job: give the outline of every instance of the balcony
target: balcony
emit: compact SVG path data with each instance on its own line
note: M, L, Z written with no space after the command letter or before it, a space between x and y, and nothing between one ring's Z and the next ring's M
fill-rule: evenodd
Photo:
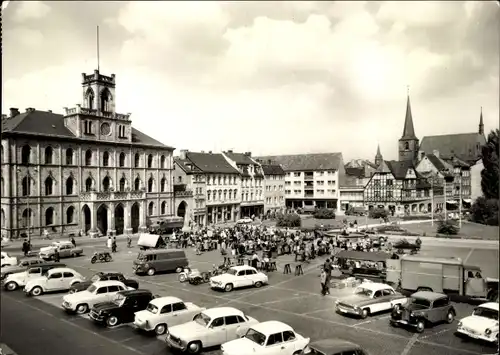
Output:
M191 190L177 191L174 190L174 197L193 197L193 192Z
M312 191L314 190L314 186L312 185L305 185L304 188L304 190L308 191Z
M145 198L145 191L140 190L138 191L129 191L119 192L115 191L99 192L94 191L86 192L81 192L79 196L82 201L98 201L121 200L136 200Z
M313 181L314 179L314 173L312 172L308 172L304 173L304 180L307 181Z
M174 184L174 192L180 192L187 191L187 185L185 184Z

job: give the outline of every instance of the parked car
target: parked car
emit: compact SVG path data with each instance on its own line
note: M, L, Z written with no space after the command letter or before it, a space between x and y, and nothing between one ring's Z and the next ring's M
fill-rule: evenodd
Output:
M118 292L112 301L95 304L90 313L90 317L94 322L112 327L117 325L134 321L134 317L136 312L146 309L149 303L154 297L152 293L148 290L129 290Z
M260 355L298 355L308 344L311 338L305 338L301 335L297 333L287 324L277 321L267 321L251 326L242 338L230 341L225 343L221 346L222 354L227 355L251 354Z
M80 274L72 269L64 267L59 267L48 270L46 275L29 280L24 288L25 294L31 296L38 296L46 292L65 291L69 290L71 286L76 283L84 281L86 279Z
M53 268L62 267L66 267L66 265L62 263L47 262L43 264L39 264L35 267L28 268L28 270L7 275L2 281L4 288L9 291L13 291L17 289L26 285L28 281L45 275L47 271Z
M68 312L75 312L78 314L83 314L88 312L95 304L105 302L112 301L118 292L128 290L132 290L133 288L127 286L119 281L96 281L85 290L80 292L70 294L63 296L62 307Z
M167 330L170 327L191 321L195 315L205 310L205 308L202 308L190 302L183 302L180 298L167 296L168 297L161 297L151 300L146 309L135 313L134 325L138 328L147 331L153 331L158 335L163 335Z
M16 265L18 264L18 260L17 257L14 257L10 255L6 252L5 251L1 251L1 265L2 269L4 266L11 266Z
M339 339L325 339L309 343L307 348L302 351L301 355L342 355L346 354L357 355L369 355L369 353L360 346L351 342L345 340Z
M248 217L243 217L245 218L242 218L236 221L236 224L248 224L253 222L252 218Z
M220 289L229 292L236 288L253 286L258 288L265 284L268 284L268 278L266 274L259 272L254 267L242 265L244 266L232 266L226 273L216 276L210 277L210 284L211 288Z
M399 307L395 307L391 315L390 324L393 326L397 326L402 325L412 327L419 333L423 332L426 326L439 323L444 321L450 324L453 322L457 312L451 304L447 295L428 291L419 291L411 295L409 302L405 305Z
M336 301L336 311L339 313L355 315L365 319L370 315L375 313L392 310L394 306L404 304L407 302L407 298L400 293L396 292L391 286L382 283L366 282L357 287L351 295Z
M499 339L499 303L493 302L487 302L476 307L471 315L460 320L457 327L456 335L463 336L492 343L498 347Z
M79 256L83 254L83 249L78 247L73 246L72 242L55 242L50 247L41 248L39 253L39 257L44 260L50 260L54 259L56 250L59 252L59 257L61 258L74 257Z
M98 272L94 274L90 280L82 282L71 287L68 293L74 293L83 291L88 289L87 288L95 282L100 281L119 281L126 285L124 286L130 287L134 289L139 289L139 284L136 280L128 279L121 273L115 272Z
M20 259L17 265L13 265L3 266L2 267L0 271L0 279L3 280L7 275L15 273L24 271L31 267L35 266L39 264L45 263L45 261L41 259L27 258L22 258L24 259Z
M166 342L171 348L191 354L197 354L201 352L203 348L218 346L229 341L234 340L246 333L248 328L258 323L257 319L247 316L239 310L231 307L219 307L205 310L194 317L192 321L184 324L171 327L167 332Z

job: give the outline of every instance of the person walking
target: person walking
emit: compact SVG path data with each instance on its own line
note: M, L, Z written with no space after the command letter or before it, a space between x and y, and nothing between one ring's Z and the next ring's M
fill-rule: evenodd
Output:
M112 246L111 248L113 253L117 252L117 246L116 239L112 239Z
M130 248L131 248L131 244L132 240L130 235L127 235L127 247Z
M320 275L321 293L324 297L326 294L326 289L327 275L324 269L323 268Z
M75 246L76 248L76 242L74 238L75 237L71 237L71 240L70 240L74 248Z
M54 262L58 262L60 261L60 257L59 250L57 249L55 249L54 256Z
M27 256L30 250L30 246L27 240L25 240L23 241L22 250L23 252L25 257Z

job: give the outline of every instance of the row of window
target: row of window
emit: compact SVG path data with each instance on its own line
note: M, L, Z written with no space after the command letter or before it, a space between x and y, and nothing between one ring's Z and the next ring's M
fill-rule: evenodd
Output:
M233 175L227 175L229 176L223 175L225 176L207 176L207 185L236 185L237 183L237 176Z
M275 185L273 186L266 186L266 191L270 192L271 191L283 191L283 185L278 185L280 186Z
M326 189L328 190L321 189L317 189L316 192L316 194L320 194L321 195L325 194L325 192L328 194L335 194L337 190L333 189ZM293 193L296 194L302 194L302 190L293 190ZM285 194L292 194L292 190L285 190ZM312 192L313 191L309 192L312 193ZM306 193L308 192L307 190Z
M330 171L326 171L306 172L287 172L286 175L288 177L302 177L300 176L308 177L319 176L323 176L327 175L330 176L334 175L336 171L331 170Z
M273 197L275 198L269 197L268 196L265 200L266 204L272 204L274 201L274 204L277 204L279 199L280 202L282 202L284 201L284 197L282 196L280 196L278 200L278 197Z
M242 178L242 187L262 187L262 179L258 179Z
M32 150L30 146L26 145L21 148L21 164L28 165L31 161ZM54 164L55 161L53 148L49 146L45 148L44 155L44 164ZM75 165L75 151L71 148L67 148L65 154L65 161L66 165ZM92 166L94 162L94 152L88 148L85 152L84 166ZM110 165L110 152L105 151L102 155L101 167L102 166L106 167ZM133 166L136 168L141 168L141 154L135 152ZM119 167L126 167L126 154L122 151L119 155ZM154 164L155 158L152 153L147 156L147 168L154 168ZM160 169L166 169L166 158L163 154L160 158Z
M237 199L237 190L235 189L233 190L213 190L215 191L208 190L207 193L207 200L210 201L223 201L228 200Z

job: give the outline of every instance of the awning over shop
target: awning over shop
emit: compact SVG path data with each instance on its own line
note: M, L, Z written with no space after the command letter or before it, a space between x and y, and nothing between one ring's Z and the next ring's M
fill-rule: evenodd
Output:
M163 244L163 240L160 235L150 234L146 233L142 233L139 238L137 245L141 247L155 248L160 246Z
M473 201L470 199L463 199L463 202L471 204L470 203Z
M457 204L457 201L449 200L446 202L449 204Z

